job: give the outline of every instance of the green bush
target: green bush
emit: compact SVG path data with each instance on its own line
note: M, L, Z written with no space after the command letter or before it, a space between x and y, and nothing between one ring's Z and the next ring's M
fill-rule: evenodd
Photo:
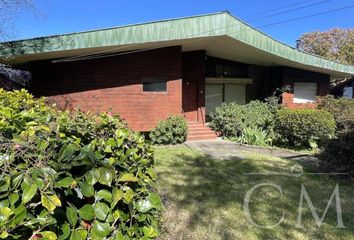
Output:
M280 97L278 97L274 95L269 97L268 97L264 100L272 114L275 115L282 107L281 101Z
M250 127L243 129L242 132L241 136L234 138L230 138L230 140L238 142L238 143L252 145L264 147L270 146L272 142L272 139L269 135L267 131L257 128L248 128Z
M336 121L338 134L346 133L350 131L354 131L354 100L351 100L346 98L342 98L336 99L332 96L327 96L319 98L318 97L317 104L318 109L327 110L325 111L331 112L334 116Z
M145 141L143 137L127 129L119 118L109 114L93 115L80 112L60 112L47 105L44 98L36 100L25 91L6 92L0 89L0 166L2 170L0 177L0 239L28 239L32 238L53 239L155 239L158 235L158 214L161 207L160 198L151 187L156 176L153 171L153 153L151 148Z
M236 103L224 103L219 107L217 107L215 113L211 113L211 121L209 125L213 130L218 131L222 133L224 137L229 138L237 138L241 136L244 129L249 128L265 130L272 133L273 126L274 114L273 115L274 108L267 103L263 103L259 101L253 101L245 105L240 105Z
M344 173L350 175L342 175L344 176L353 178L354 176L354 135L354 131L350 132L344 133L339 136L339 137L334 139L329 142L319 156L321 167L324 171L334 173Z
M177 144L185 142L187 137L187 132L188 128L186 120L181 116L175 115L177 116L171 116L169 117L165 120L159 122L156 128L151 131L149 135L149 136L151 140L154 144L163 144L161 145L170 144Z
M277 112L275 127L275 131L278 137L278 143L283 144L289 147L309 147L313 144L320 145L324 144L328 140L334 137L335 133L335 121L333 115L327 111L311 109L283 109Z

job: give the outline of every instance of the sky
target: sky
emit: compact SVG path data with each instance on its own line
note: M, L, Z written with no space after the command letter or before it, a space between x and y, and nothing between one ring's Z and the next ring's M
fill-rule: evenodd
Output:
M162 0L42 0L35 0L36 11L29 10L18 13L14 25L16 31L14 39L21 39L97 29L173 18L177 18L218 12L227 10L233 15L241 19L278 40L294 47L296 41L303 33L318 30L324 31L335 27L348 28L354 27L354 7L345 10L272 26L259 28L263 25L281 22L290 19L297 18L352 5L354 5L354 0L229 0L177 0L173 1ZM294 5L291 7L285 6Z

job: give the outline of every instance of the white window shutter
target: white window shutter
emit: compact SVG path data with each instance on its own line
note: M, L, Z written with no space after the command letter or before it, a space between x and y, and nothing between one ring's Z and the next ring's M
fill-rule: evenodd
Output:
M317 90L317 83L315 82L295 82L294 85L294 103L311 103L315 102L316 98Z

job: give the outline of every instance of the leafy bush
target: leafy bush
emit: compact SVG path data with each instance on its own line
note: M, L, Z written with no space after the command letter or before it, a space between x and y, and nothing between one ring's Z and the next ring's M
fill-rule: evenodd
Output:
M278 112L276 119L275 131L278 136L278 142L285 145L289 147L310 147L312 142L318 145L322 145L328 140L334 137L335 133L335 127L336 127L334 118L332 114L328 112L322 110L306 109L283 109Z
M156 128L151 131L149 135L150 138L153 143L158 144L177 144L185 142L187 137L187 130L188 128L186 120L181 116L175 115L177 116L171 116L165 120L159 122Z
M276 96L275 95L265 98L265 102L267 105L272 114L275 115L282 107L280 96Z
M256 145L257 146L266 147L272 144L272 139L269 135L268 132L259 128L252 128L248 127L244 129L243 128L241 136L234 138L230 138L230 140L235 141L242 144Z
M350 132L348 131L354 131L354 100L351 100L346 98L342 98L336 99L332 96L326 96L324 97L318 98L317 103L317 105L318 109L327 110L325 111L331 112L334 116L336 121L338 134Z
M215 113L211 113L211 121L209 126L213 129L222 133L224 137L229 138L236 138L241 136L244 129L249 128L265 130L271 132L272 132L274 116L272 112L275 108L271 108L269 104L258 101L253 101L245 105L240 105L236 103L224 103L219 107L217 107Z
M157 215L161 206L160 198L151 187L156 176L153 171L153 153L150 147L141 136L127 129L119 118L109 114L93 115L80 112L70 113L57 111L45 103L45 99L36 100L25 91L6 92L0 89L0 166L2 170L0 177L0 238L11 239L28 239L33 238L54 239L155 239L158 235L158 220Z
M354 131L351 132L348 132L341 135L337 138L330 141L319 156L319 158L321 161L321 166L324 171L335 173L348 173L350 178L354 178L354 153L353 155L354 149Z

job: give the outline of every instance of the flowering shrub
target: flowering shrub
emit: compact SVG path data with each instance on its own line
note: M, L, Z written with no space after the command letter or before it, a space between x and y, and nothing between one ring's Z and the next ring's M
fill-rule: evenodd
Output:
M0 166L2 170L0 177L0 239L7 239L119 239L155 239L158 235L158 214L161 207L160 198L151 186L156 177L153 168L153 152L142 136L130 131L118 117L109 114L93 115L78 111L73 113L57 111L46 104L45 99L36 100L25 91L6 92L0 89Z

